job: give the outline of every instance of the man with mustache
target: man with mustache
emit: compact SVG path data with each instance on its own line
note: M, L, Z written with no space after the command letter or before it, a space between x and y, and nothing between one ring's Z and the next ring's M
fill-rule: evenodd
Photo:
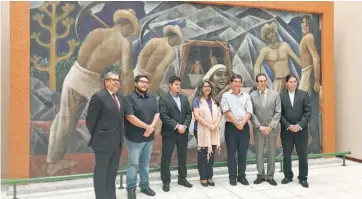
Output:
M134 81L135 90L125 97L124 101L125 107L125 134L126 140L125 140L128 153L127 170L126 184L127 184L128 199L136 199L136 192L135 194L137 179L137 168L139 168L140 176L140 181L139 185L141 189L141 192L149 196L155 196L155 192L150 188L148 180L149 176L149 164L151 156L154 137L154 132L156 124L159 119L159 110L156 99L155 97L148 93L149 81L147 75L137 75Z

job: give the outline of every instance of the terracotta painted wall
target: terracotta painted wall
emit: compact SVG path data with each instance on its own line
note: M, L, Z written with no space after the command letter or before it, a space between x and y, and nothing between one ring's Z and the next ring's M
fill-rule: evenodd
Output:
M359 127L362 121L362 77L361 79L362 69L361 49L362 43L362 28L360 24L360 20L351 20L349 16L354 16L355 19L362 19L362 2L335 2L335 7L334 11L335 17L335 38L335 69L336 73L335 77L336 85L336 120L337 124L336 135L336 146L337 150L342 151L348 150L352 151L351 157L362 160L362 129Z

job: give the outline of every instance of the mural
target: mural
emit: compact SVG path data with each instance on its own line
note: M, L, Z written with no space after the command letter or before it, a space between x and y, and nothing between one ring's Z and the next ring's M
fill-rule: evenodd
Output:
M297 75L300 89L307 91L311 95L312 117L309 126L310 137L309 142L309 153L318 153L322 151L320 97L321 87L320 44L320 15L241 7L219 6L177 2L53 2L32 1L30 10L31 18L31 58L29 62L31 69L31 145L31 177L93 172L94 162L92 149L87 146L90 136L84 121L90 96L104 86L101 79L102 73L112 70L121 74L122 90L125 94L133 89L132 82L133 75L148 74L150 78L150 90L155 96L168 91L168 78L175 74L182 78L182 92L192 101L198 82L207 78L216 84L219 100L224 92L230 89L228 81L233 73L243 76L244 91L249 92L255 89L255 76L261 72L267 73L269 87L280 92L284 89L285 76L290 73ZM161 146L160 124L158 124L151 161L151 167L159 167ZM189 141L188 163L196 163L197 149L191 126ZM226 161L226 150L223 135L224 130L222 124L222 153L216 157L217 161ZM252 159L255 155L254 139L251 135L248 157ZM121 167L125 168L127 155L124 147L121 160ZM278 140L278 155L282 155L280 140Z

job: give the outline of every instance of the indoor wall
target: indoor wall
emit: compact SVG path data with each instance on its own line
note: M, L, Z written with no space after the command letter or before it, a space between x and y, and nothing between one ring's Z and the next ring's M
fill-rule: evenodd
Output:
M362 72L361 48L362 44L362 29L360 21L355 19L362 19L362 2L335 2L334 8L335 18L334 40L335 50L335 74L336 119L336 147L337 151L352 151L351 157L362 160L362 130L360 127L362 120L362 79L360 75Z

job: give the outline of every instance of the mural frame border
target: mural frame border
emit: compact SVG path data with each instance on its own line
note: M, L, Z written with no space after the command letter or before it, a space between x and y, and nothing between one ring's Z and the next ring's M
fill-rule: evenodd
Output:
M22 2L10 1L10 89L9 134L9 158L8 162L9 166L8 179L22 178L30 178L30 92L30 69L29 65L30 55L30 2ZM291 2L287 1L279 2L275 1L271 2L230 2L224 1L212 2L208 1L198 2L189 2L194 3L216 5L242 6L266 9L279 10L297 12L303 12L321 14L322 27L321 30L321 39L322 49L321 53L322 73L322 83L323 87L322 100L323 107L335 107L334 74L334 2ZM322 144L324 153L335 151L335 109L322 109L323 118L322 121Z
M189 55L190 48L195 46L198 47L208 46L211 47L218 47L223 48L224 53L225 55L224 59L226 60L225 65L227 69L228 75L231 76L232 72L231 68L230 51L229 45L228 42L220 41L212 41L204 40L206 41L198 40L187 40L183 45L183 52L181 58L180 70L179 70L177 75L182 79L183 79L185 73L187 62L187 58L188 58L190 54Z

